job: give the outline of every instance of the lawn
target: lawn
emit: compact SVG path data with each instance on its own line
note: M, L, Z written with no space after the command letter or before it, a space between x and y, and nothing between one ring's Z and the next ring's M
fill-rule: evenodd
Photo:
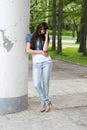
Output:
M78 53L79 43L76 43L76 34L74 38L72 36L72 32L71 31L67 31L63 30L62 40L63 38L62 45L62 53L60 54L57 53L57 51L52 51L51 49L52 43L50 43L49 50L49 52L52 58L56 58L65 60L73 62L78 63L82 65L87 65L87 56L83 56L83 54L79 52ZM68 41L69 42L66 41L67 39Z
M57 53L57 51L51 51L51 49L49 49L49 52L52 58L56 58L65 60L73 62L78 63L82 65L87 65L87 56L83 56L83 54L78 52L78 48L74 47L66 47L68 48L63 48L62 51L62 53L60 54Z

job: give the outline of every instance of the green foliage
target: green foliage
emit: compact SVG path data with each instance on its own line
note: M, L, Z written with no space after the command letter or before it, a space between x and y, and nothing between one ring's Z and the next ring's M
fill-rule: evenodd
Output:
M31 32L34 31L36 26L39 22L47 20L45 19L48 18L49 24L49 28L52 29L52 18L53 20L52 11L52 4L53 4L51 0L44 0L46 1L42 0L33 0L31 1L30 12L30 30ZM80 20L82 12L82 6L83 0L64 0L63 15L63 29L64 27L65 29L67 24L70 30L71 29L72 31L73 26L71 26L75 23L78 27L79 29L80 24ZM60 0L56 1L56 5L57 9L56 14L56 22L58 26L58 16L57 18L58 14L57 15L58 11L58 7L59 1ZM50 3L47 6L47 1Z
M72 31L70 30L62 30L62 35L65 36L72 36Z
M67 30L63 29L62 32L62 38L65 39L74 39L72 35L72 31L71 30ZM52 30L49 30L49 35L52 35ZM58 31L56 31L56 36L58 36ZM75 38L76 36L76 31L75 33Z
M35 30L36 25L42 21L46 21L46 20L49 16L51 18L52 17L52 13L50 14L51 11L47 4L47 0L46 1L42 0L33 0L31 1L30 12L30 30L31 32ZM48 13L49 11L49 15Z
M62 34L62 38L64 38L65 39L67 35L67 39L72 38L70 37L74 38L76 37L81 27L82 26L80 22L81 22L81 17L83 14L82 9L82 5L84 1L82 0L64 0L63 7L63 13L62 28L63 26ZM53 17L52 12L52 7L53 1L51 0L31 0L30 17L30 31L33 32L37 24L42 21L46 21L47 17L50 31L49 29L49 34L52 35L52 27L53 29L52 21ZM66 49L67 48L63 49L62 54L60 55L58 55L56 51L54 52L50 51L50 54L51 52L53 57L64 58L67 60L70 60L75 62L75 59L79 62L78 59L80 60L81 57L82 60L81 61L82 63L85 59L87 62L87 58L82 56L82 53L78 53L78 49L77 48L73 48L73 51L71 50L72 48L68 48ZM57 7L56 16L56 34L58 37L58 10L59 0L56 0L56 9ZM47 1L49 1L49 5L47 5ZM72 52L73 54L70 53ZM70 57L71 55L71 59Z

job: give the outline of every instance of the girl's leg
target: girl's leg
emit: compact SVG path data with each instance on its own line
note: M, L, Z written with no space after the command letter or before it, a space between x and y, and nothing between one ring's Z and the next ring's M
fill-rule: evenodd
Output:
M42 71L42 64L40 63L36 63L38 64L33 64L33 79L34 85L41 99L41 106L44 106L45 104L45 97L42 86L41 87L42 82L41 84Z
M44 93L45 97L45 104L50 104L51 102L48 95L49 91L49 85L50 75L52 68L52 62L43 62L43 85L44 87L43 86L44 90L45 95Z

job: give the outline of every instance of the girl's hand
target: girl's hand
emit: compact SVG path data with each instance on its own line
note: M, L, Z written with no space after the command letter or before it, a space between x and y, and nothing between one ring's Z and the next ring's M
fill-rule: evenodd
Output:
M48 28L46 31L45 37L48 37Z
M47 57L48 55L48 51L43 51L43 53L42 54Z

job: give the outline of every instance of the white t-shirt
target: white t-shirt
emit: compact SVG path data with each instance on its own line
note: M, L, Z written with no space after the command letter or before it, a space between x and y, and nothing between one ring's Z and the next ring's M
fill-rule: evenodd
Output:
M52 57L48 56L47 57L42 54L32 54L33 63L38 63L42 62L47 61L51 62L51 58ZM27 34L26 41L26 43L31 43L32 38L32 34ZM37 50L42 50L40 48L40 44L37 44L40 42L37 41L36 51Z
M47 56L47 57L41 54L34 54L32 55L33 63L38 63L46 61L50 61L49 62L51 61L51 57L49 56Z

